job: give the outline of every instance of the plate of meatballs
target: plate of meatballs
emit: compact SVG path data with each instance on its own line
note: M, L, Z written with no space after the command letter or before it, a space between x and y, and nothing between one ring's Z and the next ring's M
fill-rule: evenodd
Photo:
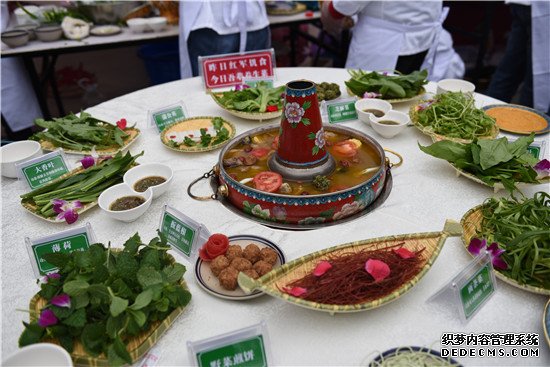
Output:
M250 294L246 294L239 287L237 281L238 274L242 271L252 278L257 279L270 271L274 268L280 266L286 262L285 255L279 247L269 240L264 238L252 235L237 235L229 237L229 246L225 254L218 256L209 262L203 260L198 257L195 267L195 276L200 286L208 292L218 297L233 300L245 300L258 297L264 294L260 291L256 291Z

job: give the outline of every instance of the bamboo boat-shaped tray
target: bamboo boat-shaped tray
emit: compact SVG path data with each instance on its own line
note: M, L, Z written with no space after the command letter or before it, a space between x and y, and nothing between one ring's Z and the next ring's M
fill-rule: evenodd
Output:
M465 213L461 220L461 224L463 229L462 240L466 250L472 238L475 236L476 232L481 226L482 214L481 210L483 206L483 204L471 209ZM529 292L546 295L550 295L550 289L523 284L521 284L517 281L509 277L504 273L497 269L495 269L495 275L504 282L516 287Z
M479 178L472 174L456 167L452 163L448 162L456 171L456 176L463 176L473 181L486 186L493 188L495 193L505 188L501 182L497 182L492 186L486 183ZM533 183L517 182L515 186L519 189L530 186L550 183L550 176L540 178L538 183Z
M163 321L157 321L151 324L150 328L136 336L131 338L125 343L132 359L132 365L138 361L157 343L160 338L171 326L182 313L187 306L175 308ZM105 367L109 366L108 360L104 354L94 357L87 354L79 340L75 340L74 347L71 357L75 366L98 367ZM29 309L35 312L31 312L30 321L31 323L36 321L36 315L39 315L41 310L48 302L37 294L30 301ZM183 279L178 283L186 289L189 289ZM52 339L49 342L59 345L57 341ZM170 262L174 263L175 259L172 257Z
M278 110L279 111L261 113L259 112L252 112L240 111L227 108L219 102L218 97L221 94L212 92L210 94L213 100L223 109L232 115L238 117L249 120L256 120L261 122L264 120L269 120L281 117L282 113L282 109Z
M99 156L110 155L114 155L119 152L127 149L135 142L137 138L141 133L139 129L135 128L128 128L125 132L129 134L130 136L124 140L124 144L122 147L116 146L111 147L113 148L101 149L97 149L96 152ZM60 148L45 140L39 140L43 150L46 151L54 151ZM80 151L62 148L64 152L68 154L83 155L91 155L93 151Z
M452 221L446 221L443 231L433 232L397 235L364 240L336 246L307 255L287 263L255 280L242 273L239 274L238 283L246 293L258 289L270 295L299 306L319 311L325 311L331 314L338 313L347 313L363 311L379 307L397 299L408 291L420 281L435 261L447 237L460 235L462 231L460 224ZM292 296L279 290L291 282L298 279L311 272L321 260L327 259L331 255L354 252L356 253L364 249L380 249L399 244L404 242L403 247L413 251L424 249L419 256L423 256L419 272L410 280L402 285L391 293L378 299L358 304L340 305L318 303Z
M423 126L419 123L417 118L417 114L415 110L416 105L410 108L409 113L412 125L416 127L419 131L428 136L431 137L434 142L445 140L466 144L471 143L474 139L466 139L450 137L440 134L433 132L430 127ZM477 139L495 139L499 134L499 129L497 125L493 124L492 128L489 135L477 136Z
M393 98L387 99L379 98L392 104L395 104L409 102L417 100L421 98L426 92L425 88L422 87L419 91L417 95L411 97L399 98ZM359 96L355 94L347 87L346 86L346 90L349 96L355 96L359 98L363 98L363 96Z

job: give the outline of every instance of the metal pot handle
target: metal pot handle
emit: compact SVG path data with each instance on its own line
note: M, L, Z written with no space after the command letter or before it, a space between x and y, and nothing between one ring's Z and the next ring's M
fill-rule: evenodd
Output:
M385 148L384 147L384 151L392 154L398 158L398 162L396 163L392 163L386 156L386 163L389 168L393 168L401 166L403 162L403 157L398 153L392 150Z
M224 195L224 190L225 185L221 185L218 189L218 192L213 194L209 196L197 196L193 194L192 195L191 189L195 184L204 179L207 179L213 176L216 176L215 168L214 168L207 173L205 173L200 177L191 182L188 187L187 190L188 195L192 198L196 200L202 201L213 200L217 200L219 194ZM227 191L226 187L225 191Z

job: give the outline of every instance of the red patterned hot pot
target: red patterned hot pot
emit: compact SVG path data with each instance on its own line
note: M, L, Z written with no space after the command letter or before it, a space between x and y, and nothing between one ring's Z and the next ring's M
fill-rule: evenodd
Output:
M224 147L220 153L218 163L211 172L189 184L188 193L193 199L225 199L235 208L264 224L268 223L296 226L294 227L329 224L353 216L367 209L379 196L383 188L391 165L385 155L384 149L370 136L349 127L322 125L314 84L305 80L288 83L285 101L285 112L280 125L275 125L253 129L236 137ZM279 130L279 146L269 159L269 168L281 174L283 178L292 181L307 181L309 176L311 181L316 175L330 173L334 168L334 159L324 148L324 143L320 144L310 137L322 135L327 131L342 134L358 140L372 148L377 154L378 167L374 168L374 174L358 185L334 192L312 195L290 195L261 191L239 182L228 173L222 164L227 152L234 148L245 138L251 138L256 135ZM214 175L219 185L216 193L209 197L197 197L190 192L194 183ZM305 88L291 88L296 86Z

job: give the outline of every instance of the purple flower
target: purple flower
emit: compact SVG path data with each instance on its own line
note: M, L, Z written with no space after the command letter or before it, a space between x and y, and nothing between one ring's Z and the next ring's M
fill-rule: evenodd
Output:
M287 213L285 208L277 206L278 207L274 207L272 211L274 217L279 220L285 220L286 218Z
M58 273L49 273L51 274L47 274L44 278L43 276L42 281L44 283L48 283L49 279L60 279L61 277L62 276Z
M546 159L544 159L540 161L533 167L537 174L537 178L543 178L549 176L550 176L550 162Z
M78 218L78 214L76 210L83 207L79 199L72 202L68 202L64 200L56 199L52 200L53 208L54 212L58 214L56 218L58 220L65 219L68 224L74 223Z
M508 269L508 265L501 259L501 255L506 251L499 248L496 242L487 247L487 242L485 239L473 238L470 242L468 247L468 251L474 255L479 255L484 248L489 254L490 254L493 266L497 269L504 270Z
M290 124L298 124L301 120L305 112L305 110L296 102L290 102L292 103L287 103L285 107L285 116Z
M437 101L435 100L428 100L424 102L419 104L420 105L415 106L415 111L422 111L426 109L434 103Z
M94 165L95 165L96 159L95 160L93 156L86 156L80 161L83 168L86 169Z
M381 94L374 92L365 92L363 96L363 98L377 98L381 97Z
M57 324L58 320L53 311L49 309L43 309L38 320L38 324L39 326L44 328L53 325Z
M68 294L59 294L61 295L54 296L50 301L51 304L60 307L65 307L70 308L71 306L71 302L70 298Z
M236 85L235 87L235 91L239 91L250 88L250 86L245 84L241 84L243 85Z

